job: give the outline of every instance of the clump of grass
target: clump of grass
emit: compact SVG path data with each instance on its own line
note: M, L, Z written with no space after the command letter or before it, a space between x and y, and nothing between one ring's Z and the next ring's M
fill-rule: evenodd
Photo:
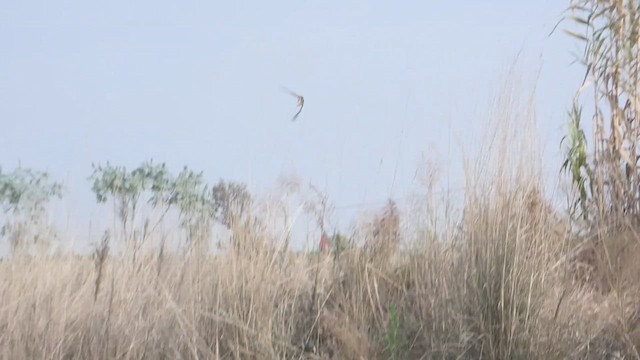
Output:
M367 234L367 245L372 261L380 263L386 263L395 255L399 248L400 240L400 216L398 208L396 204L393 200L389 200L383 209L382 214L376 215L370 225L369 234Z
M634 0L572 0L569 9L571 14L567 16L579 29L566 31L584 46L584 53L579 60L585 67L585 81L578 91L577 98L591 88L593 124L593 153L588 165L584 155L585 139L581 133L579 122L582 113L574 107L571 114L570 133L572 142L566 161L572 164L572 178L579 191L579 201L591 221L616 221L622 219L637 219L640 214L640 176L638 169L638 135L640 127L637 120L640 113L640 32L640 9ZM590 191L586 192L585 183L589 184ZM585 174L578 169L589 169Z
M94 303L97 299L100 288L102 282L105 264L109 253L109 241L110 235L106 231L99 246L94 253L95 268L96 276L95 280Z
M520 97L518 91L507 86L497 99L498 111L491 119L500 123L493 123L493 137L474 166L468 164L467 189L461 231L457 236L458 252L455 262L456 299L462 345L467 355L472 358L523 359L554 356L553 347L542 347L540 339L543 335L545 323L542 315L544 311L544 297L551 291L546 280L551 274L549 269L552 263L561 253L562 238L553 232L554 220L550 206L545 203L540 163L535 139L536 121L532 96Z
M389 306L386 332L384 337L385 347L385 352L387 355L389 360L405 359L407 355L408 345L401 318L396 305L391 305Z
M562 143L566 140L570 142L567 149L566 158L562 165L561 170L568 172L571 176L571 180L578 192L578 198L574 201L569 210L571 216L575 218L582 218L588 221L589 212L587 206L588 197L590 193L588 190L589 172L590 169L587 160L587 142L585 134L581 127L582 110L575 101L569 114L569 134L563 138Z

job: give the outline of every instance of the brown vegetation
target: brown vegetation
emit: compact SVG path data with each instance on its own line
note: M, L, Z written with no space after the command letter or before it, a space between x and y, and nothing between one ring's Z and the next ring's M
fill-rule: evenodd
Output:
M547 203L536 167L535 152L528 152L531 138L526 135L534 117L510 110L519 105L511 90L508 98L501 98L500 118L510 121L495 126L496 137L490 148L483 150L477 164L468 168L469 179L462 219L444 236L428 228L429 239L409 239L402 231L401 213L391 201L364 231L367 246L349 246L334 256L296 254L276 244L264 223L251 221L235 222L231 226L233 245L214 256L196 250L181 256L166 249L159 238L157 248L148 247L134 260L109 254L109 243L118 240L105 236L92 258L55 256L50 258L17 256L0 264L0 352L3 358L108 359L218 358L223 359L373 359L411 358L466 359L527 359L602 358L615 355L634 357L640 336L637 300L639 293L637 257L640 251L636 229L630 226L578 236L568 231L568 222ZM413 244L409 250L398 247L403 242Z
M392 201L353 238L364 239L358 246L336 234L329 242L325 232L330 209L328 198L316 190L317 200L305 204L306 211L313 215L322 233L322 251L306 255L289 250L291 216L285 211L285 234L273 235L274 213L248 210L249 202L215 193L218 203L241 203L223 216L232 243L213 256L205 245L180 254L165 248L165 235L156 233L144 242L150 246L119 256L111 252L111 244L125 240L106 234L92 256L28 256L21 252L0 263L0 357L8 359L518 359L640 359L640 231L637 220L639 196L636 152L638 97L638 71L625 72L624 64L637 64L639 13L632 2L575 0L575 9L600 14L578 22L600 21L612 30L596 33L595 44L608 41L615 53L601 56L602 47L591 47L587 61L617 65L589 67L599 94L607 94L595 113L597 149L591 163L587 160L583 134L579 130L579 111L573 112L572 145L565 168L570 169L585 219L582 223L554 208L545 192L535 136L534 96L520 98L517 89L507 88L498 97L487 142L474 159L466 159L466 184L460 219L443 219L444 226L406 231L401 212ZM28 243L23 226L9 237L15 244ZM605 106L611 110L610 132L605 131ZM438 214L430 198L429 214L413 213L417 217ZM327 246L339 246L341 250L326 254ZM632 33L635 41L626 41L626 32Z

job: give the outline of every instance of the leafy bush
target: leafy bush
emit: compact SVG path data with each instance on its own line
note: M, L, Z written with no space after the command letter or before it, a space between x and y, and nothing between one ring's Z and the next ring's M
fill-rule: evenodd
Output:
M46 212L46 205L54 198L62 198L62 185L51 180L48 173L23 168L19 168L9 173L0 171L0 203L6 218L0 230L0 235L8 237L10 242L12 253L18 252L28 245L27 239L31 238L37 241L41 236L40 232L51 229L42 229L43 219Z
M104 166L94 164L94 171L90 178L93 182L92 189L96 196L98 203L106 203L110 198L113 202L115 215L119 218L125 240L129 242L135 238L135 223L139 209L140 201L144 198L151 207L162 214L153 226L149 225L149 218L145 220L140 241L144 241L171 210L176 210L182 229L187 233L187 243L193 244L207 241L210 237L212 224L216 221L229 228L235 219L245 212L251 202L251 197L243 184L221 181L211 188L206 183L202 172L198 173L191 170L186 167L175 177L164 164L155 164L151 161L146 161L132 171L128 171L123 167L112 166L108 163ZM136 249L140 244L134 241Z

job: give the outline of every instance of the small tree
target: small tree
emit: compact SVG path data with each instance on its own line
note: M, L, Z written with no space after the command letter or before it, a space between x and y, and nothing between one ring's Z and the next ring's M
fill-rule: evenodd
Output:
M156 210L161 209L161 215L156 224L149 226L149 219L145 219L142 240L134 243L134 252L171 209L177 210L181 228L185 229L188 245L203 245L210 238L213 222L218 221L230 229L234 221L240 218L252 201L244 185L235 183L220 181L217 185L211 188L205 183L202 172L197 173L185 167L177 176L173 176L164 164L156 165L149 160L130 172L123 167L94 165L94 171L90 178L93 182L92 189L99 204L112 199L114 208L114 216L120 220L124 237L127 242L134 240L136 216L140 202L144 199Z
M48 173L36 171L29 169L19 168L10 173L3 173L0 167L0 203L7 218L0 229L1 236L8 236L12 252L15 253L28 245L26 241L29 231L37 231L33 235L34 243L40 235L39 229L46 211L46 205L54 198L62 198L62 185L50 179Z
M187 233L187 243L193 246L197 246L206 252L206 243L210 238L213 225L216 221L231 230L238 220L239 222L252 203L252 199L244 184L229 182L221 180L214 186L210 188L204 181L203 174L194 172L185 167L175 180L172 186L173 195L171 201L179 210L181 225Z
M173 179L164 164L155 165L152 161L147 161L131 172L127 171L125 167L113 166L107 162L105 166L93 165L93 173L89 179L93 182L92 190L95 194L98 203L106 203L111 197L113 204L114 216L120 220L124 239L126 243L130 243L133 239L136 215L141 198L145 192L149 192L148 203L155 208L162 206L166 208L164 214L168 211L172 188ZM145 227L141 240L134 244L136 249L148 234L148 221L145 221Z
M205 245L211 235L211 231L214 214L214 207L207 194L208 190L203 178L202 173L196 173L185 167L172 184L172 197L170 203L179 209L181 225L187 234L187 243L191 246L198 245L203 251L207 250Z
M233 222L240 219L241 215L245 214L252 202L252 198L246 188L246 185L232 182L225 182L224 180L220 180L212 189L211 196L213 203L216 220L228 228L232 228Z

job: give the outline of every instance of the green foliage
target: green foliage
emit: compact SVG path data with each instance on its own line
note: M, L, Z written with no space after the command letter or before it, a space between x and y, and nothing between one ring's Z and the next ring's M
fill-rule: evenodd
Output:
M129 173L125 167L112 166L109 162L104 166L93 164L93 172L89 179L93 182L92 190L95 194L98 203L105 203L108 199L112 198L123 228L124 236L126 241L130 240L137 207L141 196L147 191L152 192L149 201L153 206L157 206L164 201L170 188L172 179L164 164L155 165L152 161L147 161Z
M50 179L48 173L19 168L10 173L3 173L0 168L0 205L5 216L0 231L0 235L7 236L13 253L26 248L26 245L39 242L43 244L55 235L50 227L42 222L46 205L54 198L62 198L62 185Z
M201 244L209 237L211 229L213 213L213 207L207 195L208 188L204 181L202 173L196 173L185 167L172 182L170 186L172 195L169 200L169 204L176 207L179 211L180 220L182 228L187 232L187 242L191 244L197 242Z
M385 346L385 350L388 359L392 360L407 359L408 345L407 336L403 327L402 320L395 305L391 305L388 310L388 322L386 332L384 338Z
M163 196L171 189L171 176L166 168L165 164L154 165L152 161L148 161L132 171L128 173L125 167L112 166L107 162L106 166L97 165L92 165L94 170L90 178L93 182L92 191L95 193L98 203L105 203L110 196L114 198L132 205L136 203L139 198L144 191L150 190L152 194L150 201L154 206L163 201Z
M41 213L48 202L55 197L62 198L62 185L56 182L50 180L49 175L45 172L41 172L28 169L19 168L10 173L3 173L0 167L0 203L4 212L29 216Z
M209 213L209 203L206 198L207 188L203 178L202 173L196 173L185 167L179 174L176 179L172 181L169 187L171 190L172 196L169 200L169 204L175 204L181 211L181 212L189 214L202 212Z
M333 251L334 258L338 258L343 252L352 246L350 239L343 235L339 233L335 233L332 237L330 241L331 246Z
M129 224L133 224L137 206L141 198L146 195L149 204L154 208L163 207L165 215L170 209L177 209L181 227L187 232L188 242L208 239L213 221L218 221L229 228L233 220L243 213L251 202L251 198L244 185L221 180L217 185L211 188L206 184L202 172L197 173L185 167L176 177L170 173L164 164L155 165L152 161L147 161L129 173L124 167L94 165L94 171L90 179L93 183L92 189L99 204L111 198L119 210L119 216L125 231L125 238L129 237L131 231Z
M206 240L210 234L212 223L216 221L230 229L234 221L244 214L251 203L251 197L246 189L245 185L221 180L211 188L205 183L201 173L195 173L185 167L173 183L172 188L173 196L170 203L178 208L180 213L181 225L187 232L189 242Z
M565 31L585 48L578 60L585 68L585 78L578 91L577 97L589 89L594 92L587 96L592 103L594 147L589 166L585 162L584 137L578 129L582 109L578 110L575 105L571 112L572 117L569 137L572 143L563 169L568 170L580 193L580 197L574 207L580 205L583 217L593 221L604 221L621 217L637 218L640 214L640 182L638 136L640 125L637 120L640 116L640 78L638 70L640 66L640 8L636 0L570 0L570 13L567 17L578 29Z
M586 137L580 123L582 115L582 110L575 101L569 114L569 134L562 138L562 142L569 141L566 158L562 165L561 170L567 172L571 177L572 182L577 189L579 196L570 209L572 216L576 214L579 206L583 218L587 219L588 214L587 207L588 194L587 190L589 167L587 160L587 152Z

